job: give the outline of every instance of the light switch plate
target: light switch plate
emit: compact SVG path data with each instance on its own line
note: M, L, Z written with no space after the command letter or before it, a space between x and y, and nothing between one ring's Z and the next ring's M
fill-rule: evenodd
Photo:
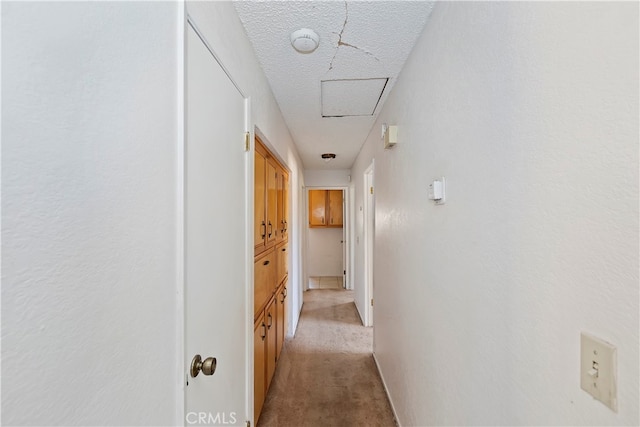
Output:
M581 388L614 411L617 412L617 352L616 347L609 343L586 333L581 333L581 355L580 378Z

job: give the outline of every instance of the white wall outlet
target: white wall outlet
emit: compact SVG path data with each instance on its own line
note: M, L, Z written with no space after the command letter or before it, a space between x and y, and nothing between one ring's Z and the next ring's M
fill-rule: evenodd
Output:
M581 355L580 378L581 388L614 411L617 412L617 354L616 347L609 343L585 333L581 333Z

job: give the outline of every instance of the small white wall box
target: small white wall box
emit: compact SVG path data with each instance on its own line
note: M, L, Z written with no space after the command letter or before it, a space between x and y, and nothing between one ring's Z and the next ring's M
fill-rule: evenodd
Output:
M438 180L434 180L429 186L429 190L428 197L430 200L434 200L438 204L445 204L445 178L443 177Z
M388 125L384 133L384 148L387 149L391 148L397 144L398 140L398 127L395 125Z

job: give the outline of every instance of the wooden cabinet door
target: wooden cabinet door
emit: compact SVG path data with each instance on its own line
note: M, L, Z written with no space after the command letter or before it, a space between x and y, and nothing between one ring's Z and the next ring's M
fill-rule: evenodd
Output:
M277 172L276 165L270 157L267 161L266 171L267 201L266 200L267 208L267 245L270 243L275 242L278 232L277 219Z
M277 286L276 279L276 265L275 254L272 249L254 262L254 316L258 314L263 309L265 304L274 292L274 286Z
M343 227L343 190L328 190L329 208L329 218L328 227Z
M284 279L288 274L288 244L283 245L276 248L277 267L276 271L277 277L277 285L280 285Z
M265 321L267 329L266 348L266 388L268 391L275 370L277 353L276 355L277 337L277 311L276 298L273 298L265 310Z
M265 246L267 228L266 217L266 185L265 181L266 175L266 158L256 147L255 156L254 181L255 190L254 195L254 245L255 253L259 253Z
M283 241L284 233L284 226L283 195L283 171L280 169L278 169L277 174L277 189L276 204L277 210L276 214L277 236L277 242Z
M286 282L278 289L277 298L277 336L276 355L276 359L279 360L283 345L286 334L286 299Z
M278 171L277 190L277 216L278 234L277 241L283 241L288 239L287 226L288 228L288 173L280 168Z
M310 227L322 227L326 226L325 219L326 204L326 200L325 196L326 192L325 190L309 190L309 223Z
M282 178L283 186L283 191L282 218L284 222L283 227L284 225L283 234L283 240L288 240L289 215L289 205L288 201L289 189L289 181L287 173L283 173Z
M265 399L266 391L266 334L267 336L265 320L262 315L254 325L254 419L256 423L258 419Z

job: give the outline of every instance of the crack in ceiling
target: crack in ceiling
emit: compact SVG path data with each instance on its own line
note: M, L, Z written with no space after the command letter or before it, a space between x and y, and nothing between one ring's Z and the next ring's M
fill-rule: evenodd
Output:
M345 10L345 19L340 33L333 33L338 35L338 40L334 54L330 62L329 68L327 72L333 70L334 61L341 46L349 47L359 51L374 58L376 61L380 62L380 59L376 57L373 53L369 51L348 43L342 41L342 37L348 22L349 13L348 12L348 5L346 1L344 2Z

